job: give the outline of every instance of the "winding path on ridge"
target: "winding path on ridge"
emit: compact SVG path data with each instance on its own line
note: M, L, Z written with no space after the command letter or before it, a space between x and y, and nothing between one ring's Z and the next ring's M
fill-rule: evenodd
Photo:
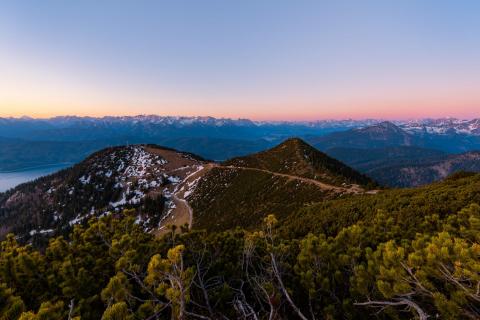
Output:
M172 199L175 205L173 209L165 219L161 228L156 230L155 235L160 236L170 232L170 228L166 227L169 225L174 225L178 227L188 224L189 228L191 228L193 224L193 210L186 199L189 185L190 185L205 175L213 168L226 169L246 170L262 172L277 176L286 178L289 180L294 180L315 185L323 190L332 191L337 193L356 194L361 194L365 193L370 194L377 193L379 190L373 190L367 191L358 185L354 184L344 187L336 186L321 182L317 180L298 176L280 173L258 168L231 166L225 166L215 163L208 163L198 170L186 177L175 189L172 195Z
M354 184L350 185L350 187L342 187L336 186L321 182L317 180L293 175L280 173L271 171L265 169L253 168L249 167L227 166L218 166L221 168L226 168L243 170L247 170L263 172L276 176L284 177L290 180L296 180L316 185L317 186L324 190L329 190L341 193L362 193L366 191L358 185Z
M201 166L195 171L189 175L179 184L174 188L172 195L172 200L174 204L174 207L163 220L159 229L155 230L154 234L157 236L161 236L170 232L170 228L168 226L174 225L180 227L188 224L189 228L191 228L193 224L193 210L185 198L188 196L187 191L189 191L192 184L203 176L214 167L218 165L212 163L208 163Z

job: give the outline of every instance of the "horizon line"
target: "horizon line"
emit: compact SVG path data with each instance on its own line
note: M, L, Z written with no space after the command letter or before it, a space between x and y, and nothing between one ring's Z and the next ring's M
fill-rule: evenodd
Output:
M55 115L43 117L39 117L26 115L16 116L0 116L0 119L20 120L24 119L37 120L51 120L57 118L70 118L93 119L118 118L158 117L159 118L184 118L188 119L195 118L209 118L219 120L234 120L238 121L242 120L246 120L254 122L287 122L294 123L311 122L334 121L402 121L435 120L444 120L448 119L453 120L472 120L480 118L480 114L478 117L473 116L469 117L441 116L437 117L433 116L419 117L397 117L399 118L391 117L386 118L384 117L354 117L322 118L322 117L310 119L259 119L244 117L218 117L210 115L167 115L155 114L113 115L82 115L69 114L65 115Z

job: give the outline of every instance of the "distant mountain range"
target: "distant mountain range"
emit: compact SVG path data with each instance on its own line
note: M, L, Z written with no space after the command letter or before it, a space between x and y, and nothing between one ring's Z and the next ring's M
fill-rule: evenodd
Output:
M431 119L417 120L402 122L397 123L404 129L410 132L421 133L450 134L454 133L459 134L476 135L480 135L480 119L464 120L457 119L453 118L445 118L441 119Z
M337 132L318 137L310 137L309 141L313 144L321 149L327 149L335 147L344 147L361 148L365 149L398 146L413 146L440 150L445 152L454 153L476 150L480 149L480 135L474 130L467 132L458 132L452 127L445 127L437 132L433 130L427 129L418 131L416 125L412 126L408 123L397 125L391 122L380 122L374 125Z
M247 119L238 119L203 117L183 117L148 115L140 115L138 116L110 117L86 117L68 116L43 119L37 119L25 117L19 118L0 118L0 136L35 139L52 138L56 141L54 133L62 133L67 137L74 140L83 139L90 135L85 131L92 128L103 132L104 136L133 135L140 133L158 136L164 128L173 129L189 129L193 132L181 132L181 136L194 134L196 136L202 132L207 135L214 134L218 138L242 132L248 137L261 137L265 134L302 134L338 131L369 126L383 121L377 119L355 120L350 119L342 120L294 121L254 121ZM409 132L415 133L480 135L480 119L464 120L452 118L443 118L441 119L430 119L399 121L391 121L396 125ZM71 136L75 132L81 132L81 136ZM39 133L41 136L32 136L32 133ZM234 127L239 131L231 131Z
M382 122L371 126L333 133L320 137L312 138L308 141L321 150L371 177L384 186L406 187L424 185L444 178L458 171L480 171L480 154L473 150L480 150L480 137L475 132L469 133L458 133L454 129L437 131L433 130L413 130L405 124L401 127L389 122ZM452 121L439 121L430 123L451 125ZM478 122L473 121L469 126L473 128L473 124ZM462 123L458 121L452 124Z
M253 121L246 119L221 119L210 117L167 117L151 115L147 116L116 117L104 117L100 118L88 117L56 117L47 119L17 118L0 118L0 136L7 137L22 138L30 140L69 141L87 140L124 137L135 138L153 138L164 137L168 138L183 137L211 137L221 139L264 139L269 140L294 135L321 134L375 124L378 120L332 120L305 122L279 122Z

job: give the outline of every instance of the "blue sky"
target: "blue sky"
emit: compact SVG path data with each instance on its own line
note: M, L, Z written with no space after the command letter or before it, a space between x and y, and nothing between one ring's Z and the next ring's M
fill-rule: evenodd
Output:
M480 108L480 40L480 1L470 1L184 1L4 1L0 2L0 69L3 75L0 79L0 116L73 114L92 115L149 113L175 115L204 115L266 119L308 119L362 117L400 118L432 116L474 117Z

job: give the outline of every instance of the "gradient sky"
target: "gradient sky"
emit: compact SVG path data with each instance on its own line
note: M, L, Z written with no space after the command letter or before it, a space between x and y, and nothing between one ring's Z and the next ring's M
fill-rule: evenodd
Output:
M72 114L96 116L146 114L173 115L207 115L219 117L244 117L258 119L308 120L330 118L409 118L450 116L469 118L480 116L480 1L455 0L301 1L262 0L116 1L13 0L0 2L0 117L27 115L37 117Z

